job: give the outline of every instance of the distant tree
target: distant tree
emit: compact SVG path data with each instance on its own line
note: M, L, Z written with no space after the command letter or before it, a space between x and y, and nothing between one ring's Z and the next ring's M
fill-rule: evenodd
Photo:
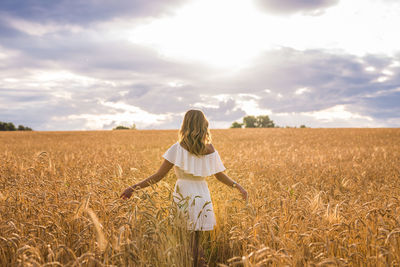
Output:
M243 124L241 124L245 126L245 128L273 128L278 127L280 126L276 126L274 122L270 119L268 115L260 115L256 117L254 116L245 116L243 119ZM232 127L235 122L234 122L231 127L232 128L234 127Z
M268 115L261 115L256 117L256 127L261 128L274 128L275 126L274 122L270 119Z
M116 127L112 130L128 130L131 128L124 126L120 126L122 125Z
M19 125L17 129L19 131L31 131L33 130L29 127L21 125Z
M18 127L14 127L16 126L11 122L1 122L0 120L0 131L17 131L15 130L22 131L32 131L32 129L28 127L26 127L22 125L18 125Z
M257 118L254 116L245 116L243 119L243 123L246 129L247 128L255 128L257 127L256 122L257 124Z
M6 124L6 131L16 131L16 129L15 125L11 122L10 122Z
M129 127L121 125L120 125L116 127L112 129L114 130L136 130L136 126L134 123Z
M243 124L244 123L239 123L235 121L235 123L234 121L230 127L231 128L242 128Z
M308 128L304 125L300 125L300 128Z

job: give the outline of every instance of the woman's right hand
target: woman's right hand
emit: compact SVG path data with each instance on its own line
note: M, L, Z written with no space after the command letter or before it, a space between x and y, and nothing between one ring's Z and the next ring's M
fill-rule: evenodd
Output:
M129 199L132 195L133 191L134 191L132 187L127 187L129 188L126 188L122 194L121 193L120 198L125 199Z

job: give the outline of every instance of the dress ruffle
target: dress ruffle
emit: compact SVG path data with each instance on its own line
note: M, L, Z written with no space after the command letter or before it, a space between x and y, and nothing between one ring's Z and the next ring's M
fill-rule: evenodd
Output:
M163 157L170 162L177 166L185 172L191 174L195 176L207 177L223 171L226 169L222 162L221 158L216 150L212 153L207 155L197 156L184 149L178 142L173 145L164 153Z

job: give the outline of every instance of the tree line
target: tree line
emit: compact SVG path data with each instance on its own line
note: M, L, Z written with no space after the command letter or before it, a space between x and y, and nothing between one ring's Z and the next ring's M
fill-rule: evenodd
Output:
M112 129L115 130L136 130L136 126L135 124L131 124L133 125L129 127L121 125L120 125Z
M31 131L33 130L29 127L27 127L19 124L17 128L12 122L1 122L0 120L0 131Z
M256 116L248 115L250 116L245 116L242 123L237 122L237 121L233 122L230 128L243 128L241 127L248 128L281 128L281 127L277 125L270 119L268 115L262 115ZM306 128L306 126L304 125L300 125L300 128ZM287 128L291 128L293 127L287 126L285 127Z

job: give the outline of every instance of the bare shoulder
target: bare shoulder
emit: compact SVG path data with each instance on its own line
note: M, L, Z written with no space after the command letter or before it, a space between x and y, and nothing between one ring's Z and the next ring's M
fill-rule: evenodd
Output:
M215 152L215 149L213 145L211 144L206 144L207 154L211 154L211 153Z

